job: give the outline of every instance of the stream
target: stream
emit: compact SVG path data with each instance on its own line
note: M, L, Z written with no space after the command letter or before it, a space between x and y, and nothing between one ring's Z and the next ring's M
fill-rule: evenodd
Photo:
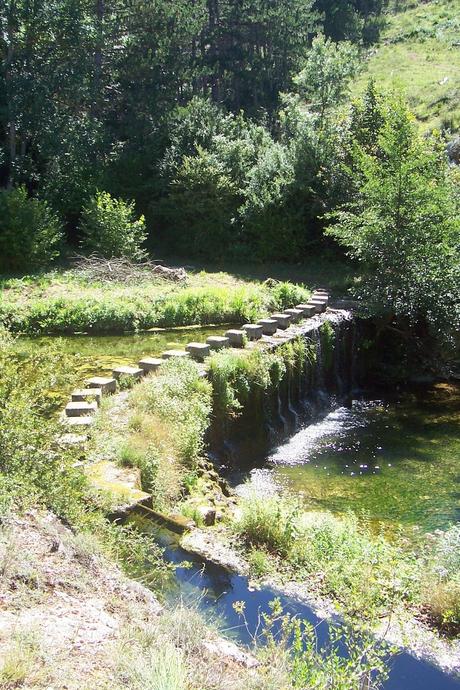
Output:
M148 519L136 516L131 518L144 534L150 534L154 540L163 547L165 560L175 566L174 573L165 588L164 593L166 602L172 605L182 603L196 608L217 624L221 633L235 641L250 647L256 634L260 632L260 617L263 612L270 613L270 603L277 597L280 601L284 612L299 617L315 626L319 647L327 643L328 633L327 622L319 618L309 606L293 598L284 595L271 588L254 589L250 587L247 578L239 575L233 574L223 568L191 555L179 546L177 536L167 530L160 528ZM384 690L460 690L460 680L444 673L427 662L419 660L407 653L403 652L390 659L390 675L384 686ZM244 624L233 606L238 602L245 602L245 620Z

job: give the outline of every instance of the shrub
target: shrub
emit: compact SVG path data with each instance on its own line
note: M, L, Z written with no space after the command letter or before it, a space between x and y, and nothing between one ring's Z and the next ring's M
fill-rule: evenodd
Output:
M213 389L214 403L214 408L216 412L226 415L235 415L239 413L247 402L252 391L264 392L279 382L285 373L285 366L282 358L279 353L272 353L260 350L248 351L222 350L211 357L209 368L209 374Z
M106 192L98 192L95 197L90 200L82 211L81 230L84 237L82 244L84 248L98 253L107 258L116 257L125 257L136 260L141 259L146 253L140 248L146 237L144 215L135 221L134 214L134 202L126 202L121 199L116 199Z
M40 268L59 256L59 245L62 239L62 230L60 221L56 215L45 202L28 196L25 187L19 187L15 189L0 191L0 270L10 272Z

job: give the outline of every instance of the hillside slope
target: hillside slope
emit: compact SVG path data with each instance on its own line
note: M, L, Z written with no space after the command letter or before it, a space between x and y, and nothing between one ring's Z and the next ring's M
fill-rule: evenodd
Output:
M410 105L425 130L443 127L457 132L460 128L460 0L394 0L388 13L386 26L382 33L380 44L370 50L367 65L355 83L355 94L362 91L371 76L380 84L385 87L398 86L403 88L408 97Z

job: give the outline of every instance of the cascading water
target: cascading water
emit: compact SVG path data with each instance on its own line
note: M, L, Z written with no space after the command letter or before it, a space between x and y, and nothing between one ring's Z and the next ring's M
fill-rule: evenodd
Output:
M339 402L345 403L350 397L351 391L355 333L354 322L350 312L336 311L309 320L304 326L297 329L296 336L304 339L306 347L306 356L300 368L288 367L285 375L277 387L263 395L258 391L251 391L249 400L239 416L233 419L216 418L210 434L210 445L213 455L219 457L222 465L229 467L243 467L266 456L269 450L293 433L303 424L313 419Z

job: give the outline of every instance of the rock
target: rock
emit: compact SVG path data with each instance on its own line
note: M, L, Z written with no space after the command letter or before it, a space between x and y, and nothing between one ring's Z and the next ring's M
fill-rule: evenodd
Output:
M234 643L223 638L217 638L203 643L204 648L210 653L217 656L221 659L227 659L231 662L236 663L247 668L254 668L259 666L260 662L253 656L247 652L241 649Z
M303 314L303 316L308 317L309 317L313 316L316 312L316 306L312 304L302 304L304 303L296 305L296 309L302 310Z
M76 417L65 417L65 425L73 427L88 427L92 425L94 421L94 416L80 416Z
M290 324L292 319L290 315L285 313L275 313L270 316L270 319L275 320L278 326L278 328L283 329L283 330L288 328Z
M203 522L207 526L211 526L215 524L216 518L216 511L214 507L208 506L200 506L197 510L197 514L199 515Z
M457 137L447 144L447 149L448 157L451 162L457 165L460 165L460 137Z
M293 308L291 309L286 309L284 313L290 315L293 323L299 322L303 315L303 310L297 309L298 308Z
M184 350L170 350L163 352L162 355L161 355L163 359L180 358L188 357L190 356L189 352L188 352Z
M113 369L113 376L117 381L122 377L137 380L141 379L144 376L145 370L139 367L124 366L120 366Z
M102 388L87 388L85 389L78 389L72 392L71 397L72 402L89 401L93 401L100 405L102 394Z

